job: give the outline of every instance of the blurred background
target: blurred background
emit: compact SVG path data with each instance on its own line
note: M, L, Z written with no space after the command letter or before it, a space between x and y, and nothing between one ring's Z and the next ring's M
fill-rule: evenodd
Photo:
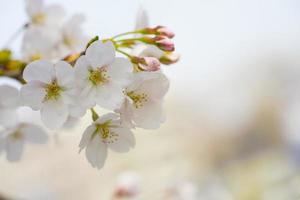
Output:
M138 192L137 196L131 199L151 200L300 200L300 34L300 0L253 0L249 1L237 0L112 0L108 1L100 0L45 0L46 4L58 3L64 6L68 14L81 13L86 15L84 30L90 36L98 35L107 37L134 29L138 9L142 6L148 12L150 25L166 25L176 33L175 41L176 49L181 55L181 60L175 65L165 67L164 70L172 84L165 100L167 120L158 131L136 130L136 147L127 154L116 154L110 151L104 168L100 170L93 169L86 160L84 154L78 154L78 144L85 126L90 120L88 116L78 123L76 127L52 134L49 145L27 147L20 163L9 163L2 154L0 160L0 194L10 199L42 200L69 199L109 200L120 185L133 185ZM24 10L25 3L21 0L1 1L0 14L1 33L0 46L28 19ZM20 51L21 36L11 46L16 52Z

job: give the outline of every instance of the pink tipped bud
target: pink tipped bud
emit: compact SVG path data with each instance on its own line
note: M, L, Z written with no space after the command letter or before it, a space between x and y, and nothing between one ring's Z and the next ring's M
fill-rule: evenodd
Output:
M173 38L175 36L174 32L171 31L171 30L164 26L157 26L155 29L157 34L163 36L165 36L169 38Z
M147 28L140 30L140 33L145 34L153 34L159 36L164 36L169 38L173 38L175 35L171 30L164 26L157 26L153 28Z
M142 63L138 66L141 68L145 71L158 71L160 68L160 62L157 58L153 57L144 57L143 60L144 58L144 63L146 64L142 64Z
M170 52L175 50L175 47L173 42L167 37L161 36L157 36L152 40L154 40L157 47L164 51L170 51Z
M181 56L177 53L175 52L169 53L171 52L169 52L165 53L162 57L160 57L159 61L163 64L168 65L173 64L179 61L180 57Z
M156 71L160 69L160 62L157 58L153 57L133 57L132 60L133 63L137 64L140 70L145 71Z

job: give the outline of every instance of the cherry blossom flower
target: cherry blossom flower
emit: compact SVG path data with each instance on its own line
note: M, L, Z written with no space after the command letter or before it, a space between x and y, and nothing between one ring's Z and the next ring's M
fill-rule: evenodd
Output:
M12 162L20 160L23 151L24 145L25 143L42 144L46 143L48 136L47 136L45 131L40 127L33 124L25 123L17 123L16 125L8 127L3 128L0 132L0 152L5 150L6 154L7 160Z
M79 145L81 151L85 148L85 153L88 160L92 166L99 169L103 167L105 161L107 156L107 149L109 148L112 150L120 153L129 151L133 147L135 146L135 139L133 134L129 128L123 127L120 125L121 123L118 115L113 113L109 113L104 115L97 120L85 130Z
M115 110L121 114L122 123L127 126L132 127L136 126L137 127L148 129L154 129L158 128L164 119L162 106L164 97L169 87L169 82L165 75L160 72L140 72L135 74L133 83L125 89L126 98L123 103L120 109Z
M61 35L62 33L61 41L59 41L60 47L59 47L62 55L65 56L72 53L76 53L82 51L87 43L88 39L86 35L84 35L82 28L82 24L85 20L84 15L80 14L74 14L69 20L64 23L61 29Z
M114 46L112 42L108 41L104 43L100 41L96 41L89 46L86 51L85 55L81 56L77 61L75 65L75 70L76 82L78 86L80 93L80 99L82 99L82 103L85 107L89 108L93 107L96 103L102 107L109 109L113 109L118 108L121 104L124 98L123 89L130 83L130 79L132 72L132 65L128 59L123 58L119 57L115 57L115 50Z
M23 59L28 62L41 59L52 60L54 60L60 57L59 53L56 48L57 44L61 37L59 31L50 27L45 27L47 26L42 27L34 26L35 27L30 27L25 31L22 42L22 47L21 45Z
M17 118L16 115L17 110L19 103L19 91L14 87L7 85L1 85L0 88L0 125L8 126L16 123Z
M69 115L71 105L73 105L73 97L76 91L75 89L74 74L73 68L67 62L61 61L54 65L50 62L41 60L30 63L26 68L23 73L23 78L28 82L21 89L21 97L24 105L31 107L34 110L40 110L41 114L41 118L44 124L48 127L52 129L56 129L61 127L66 121Z
M60 5L54 4L48 6L44 5L44 1L42 0L26 0L26 10L28 15L30 19L30 23L34 25L55 25L59 23L62 19L65 13L64 9Z

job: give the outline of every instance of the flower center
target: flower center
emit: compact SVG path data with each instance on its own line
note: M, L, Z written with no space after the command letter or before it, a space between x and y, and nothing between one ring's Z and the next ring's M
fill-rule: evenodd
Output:
M45 18L46 18L45 14L41 13L37 14L36 15L32 17L32 22L35 24L43 24L45 22Z
M144 93L141 93L139 94L133 91L129 91L131 92L127 92L126 95L134 102L134 106L137 108L141 108L148 100L148 95Z
M108 74L107 73L107 67L100 67L102 68L98 68L95 70L90 70L89 73L89 79L92 83L92 84L96 86L98 85L102 85L108 82L109 78Z
M114 132L112 132L111 128L110 130L111 125L110 127L110 121L108 121L102 124L97 124L96 127L96 132L99 133L102 140L102 142L106 143L110 144L108 143L113 143L117 141L119 136L119 135Z
M42 55L38 53L31 55L29 59L31 61L33 61L38 60L42 58Z
M69 47L72 47L74 43L74 40L71 38L67 36L64 36L63 41L64 44Z
M11 139L15 140L19 140L22 139L23 135L21 132L17 131L15 132L14 133L10 135Z
M60 93L62 89L61 88L57 83L58 82L54 81L51 83L46 85L46 89L45 87L46 94L44 98L44 101L51 100L56 100L60 97Z

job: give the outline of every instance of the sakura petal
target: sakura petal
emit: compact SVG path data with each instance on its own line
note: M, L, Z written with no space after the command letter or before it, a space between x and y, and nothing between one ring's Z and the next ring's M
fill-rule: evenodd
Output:
M91 165L96 168L101 169L104 165L107 155L107 146L102 141L101 143L101 139L99 135L95 135L95 137L91 140L90 141L86 148L86 156Z
M0 105L10 108L14 108L18 107L19 103L19 91L14 87L7 85L4 85L0 86L0 94L6 94L4 95L0 95Z
M54 67L55 67L57 81L60 86L70 88L68 87L73 87L73 86L75 83L74 71L71 65L68 63L64 61L58 61L60 62L56 63Z
M156 129L160 127L162 116L162 103L158 101L159 102L151 101L153 102L149 102L143 106L139 108L134 108L134 111L133 120L135 123L137 127L139 127L147 129Z
M118 134L118 139L116 142L110 143L107 144L109 148L110 148L115 151L120 153L124 152L128 152L129 150L135 146L135 138L133 134L130 130L131 129L125 128L111 128L111 132L112 131Z
M133 70L133 68L132 64L128 59L122 58L115 58L115 60L111 63L107 69L108 69L108 73L111 78L117 82L122 86L126 86L130 83Z
M6 156L8 161L14 162L19 161L22 155L23 149L23 140L17 139L8 139L6 143Z
M34 82L30 82L22 87L20 93L21 98L23 105L31 107L34 110L38 110L41 108L43 100L46 94L45 90L41 85L41 84Z
M25 126L21 128L21 130L24 136L24 140L31 143L43 144L47 142L48 137L46 133L41 127L31 124L26 124Z
M91 44L86 51L86 56L93 68L100 67L111 64L114 60L115 56L115 49L113 43L110 41L108 41L104 43L100 41L96 41Z
M36 60L38 61L33 61L33 62L27 65L23 73L23 77L27 82L32 81L40 81L44 83L49 83L52 81L55 74L53 66L51 62L42 60Z
M62 125L66 122L68 115L68 107L61 99L59 100L51 100L44 102L44 103L41 109L41 118L43 122L48 128L53 129L58 129L62 127Z

